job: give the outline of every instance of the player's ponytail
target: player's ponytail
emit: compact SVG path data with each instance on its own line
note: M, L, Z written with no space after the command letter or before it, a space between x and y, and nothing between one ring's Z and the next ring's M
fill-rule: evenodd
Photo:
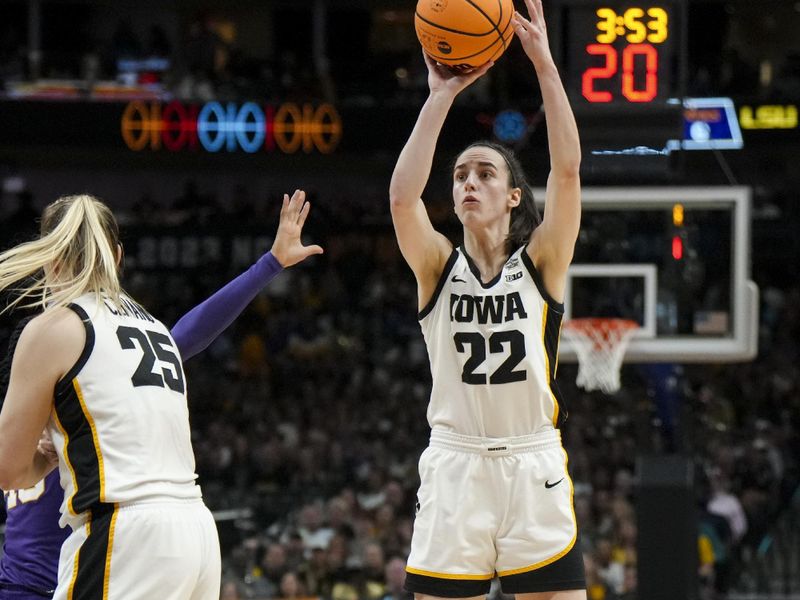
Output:
M46 207L43 214L39 239L16 246L0 255L0 291L18 284L13 290L18 297L3 309L7 310L27 301L22 305L41 309L63 306L85 293L105 294L118 304L121 290L117 266L118 227L112 213L104 203L90 195L64 196Z
M506 240L506 250L509 255L521 246L527 244L533 231L541 222L541 216L536 205L532 189L527 180L527 176L519 160L511 149L492 141L481 141L471 144L461 152L459 156L469 148L478 147L488 147L499 153L505 161L509 172L509 187L521 189L521 199L519 205L512 209L511 214L509 231Z

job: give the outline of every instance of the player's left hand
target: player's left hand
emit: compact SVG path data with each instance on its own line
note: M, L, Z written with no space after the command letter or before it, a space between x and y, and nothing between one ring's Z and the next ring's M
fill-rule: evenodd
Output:
M310 204L305 201L305 192L297 189L291 197L284 193L283 203L280 214L280 219L274 243L271 249L272 254L285 269L300 262L309 256L323 253L323 249L317 245L304 246L301 237L303 227L310 210Z
M512 17L512 26L526 53L533 63L537 65L546 60L552 60L541 0L525 0L530 20L524 18L518 11Z

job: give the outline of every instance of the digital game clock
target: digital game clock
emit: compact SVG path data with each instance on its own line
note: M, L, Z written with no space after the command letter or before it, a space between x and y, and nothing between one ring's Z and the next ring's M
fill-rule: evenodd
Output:
M556 0L556 18L560 39L556 36L561 52L561 64L565 77L568 92L573 101L590 105L615 104L645 105L649 103L660 104L670 98L679 96L682 6L682 0L654 0L638 2L591 0Z

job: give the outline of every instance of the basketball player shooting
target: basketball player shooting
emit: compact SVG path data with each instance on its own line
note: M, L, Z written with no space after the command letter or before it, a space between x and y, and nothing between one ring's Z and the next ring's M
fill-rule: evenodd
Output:
M396 165L390 187L391 212L400 249L417 280L419 316L431 363L433 386L427 416L432 429L430 443L418 461L421 483L405 586L420 600L438 597L483 598L496 574L504 591L522 600L585 600L585 576L573 507L573 490L558 429L566 415L554 381L566 277L580 225L580 144L575 120L548 45L541 0L526 0L529 20L515 12L511 24L538 76L547 120L550 166L546 189L546 212L541 222L521 165L508 149L492 142L476 142L457 155L452 173L454 209L463 226L463 245L458 248L433 228L421 196L430 173L437 138L456 96L491 68L491 62L469 73L454 72L426 56L430 93Z

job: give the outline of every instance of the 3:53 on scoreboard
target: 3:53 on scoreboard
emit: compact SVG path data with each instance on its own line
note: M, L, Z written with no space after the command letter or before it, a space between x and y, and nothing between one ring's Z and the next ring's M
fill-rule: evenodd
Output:
M565 75L568 93L574 101L590 104L624 103L631 104L663 103L666 99L680 95L678 90L682 5L681 0L645 0L640 2L591 0L556 0L562 56L561 66Z

